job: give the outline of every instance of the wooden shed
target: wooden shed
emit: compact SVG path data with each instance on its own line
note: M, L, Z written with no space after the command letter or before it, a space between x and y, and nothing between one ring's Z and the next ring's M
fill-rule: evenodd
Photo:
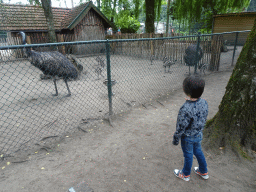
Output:
M242 12L240 13L218 14L213 16L213 29L212 33L221 33L225 32L238 31L251 30L254 24L254 20L256 19L256 12ZM244 45L246 41L247 37L249 33L247 32L245 33L239 33L238 38L238 45ZM234 44L236 34L224 35L224 40L227 40L229 44Z
M51 8L54 16L54 23L57 39L58 42L98 40L102 40L106 38L105 37L107 29L111 27L115 29L115 25L107 19L94 4L90 0L90 2L85 3L71 9L65 8ZM48 28L44 14L43 8L39 6L27 5L21 5L1 4L0 9L0 20L2 21L0 24L0 31L6 31L9 37L14 37L18 36L18 31L23 31L27 34L28 38L28 43L34 44L37 43L48 43L48 38L47 34L48 32ZM84 45L79 46L73 46L73 53L82 54L86 51L91 51L91 52L100 50L99 47L95 47L91 46L88 50L88 46Z

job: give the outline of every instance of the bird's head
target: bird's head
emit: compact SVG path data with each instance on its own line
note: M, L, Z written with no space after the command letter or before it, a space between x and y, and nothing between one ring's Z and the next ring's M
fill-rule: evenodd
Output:
M26 43L26 36L24 32L20 31L19 33L22 37L22 44L25 45Z

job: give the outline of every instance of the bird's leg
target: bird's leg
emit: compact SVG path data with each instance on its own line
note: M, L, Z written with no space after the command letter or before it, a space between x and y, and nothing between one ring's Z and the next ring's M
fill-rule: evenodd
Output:
M57 88L56 79L54 77L53 80L55 86L56 94L53 94L53 96L58 96L58 92Z
M172 71L170 71L170 65L169 67L169 71L167 72L172 73Z
M67 79L64 79L64 81L67 87L68 93L68 95L66 95L67 97L71 96L71 94L67 81Z

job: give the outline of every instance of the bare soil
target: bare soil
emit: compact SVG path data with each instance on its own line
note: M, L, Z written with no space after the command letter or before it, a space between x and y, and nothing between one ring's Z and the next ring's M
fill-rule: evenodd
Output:
M231 153L225 153L225 149L220 149L220 154L218 155L210 151L204 151L207 162L210 179L206 181L202 179L197 175L192 172L190 181L186 182L175 177L173 173L174 169L183 167L183 156L181 147L172 145L172 135L176 128L176 121L179 109L185 101L185 96L181 87L172 93L160 99L160 103L156 102L146 105L146 108L141 106L135 107L128 112L120 113L113 119L112 123L113 127L109 125L107 121L102 121L101 123L91 127L84 127L87 132L81 131L69 134L62 140L48 148L40 146L26 153L23 153L18 156L5 158L1 163L0 180L0 191L54 191L59 192L68 191L72 186L75 191L115 192L120 191L221 191L230 191L234 192L243 191L251 192L256 191L256 166L255 161L240 160ZM209 103L209 112L208 119L212 118L218 110L219 105L225 92L225 88L232 72L233 68L229 67L226 71L213 73L204 76L206 83L205 91L201 97ZM197 162L194 158L193 167L197 166Z
M42 140L48 142L68 132L72 132L77 131L77 128L88 128L96 123L102 123L103 119L108 118L109 107L107 86L102 83L107 79L107 71L105 66L99 78L95 72L95 66L97 65L96 56L91 56L87 57L77 57L76 61L83 66L83 71L78 80L68 82L71 92L71 97L66 97L67 91L65 83L61 79L57 81L59 96L54 98L55 90L52 79L42 80L39 78L42 72L33 66L26 60L4 62L0 63L0 69L2 76L0 80L0 122L2 125L0 128L0 154L9 154L12 152L32 146ZM171 66L169 73L165 73L162 59L155 59L152 64L149 58L142 58L139 56L111 55L111 79L117 82L112 88L114 95L112 98L112 110L114 114L118 114L152 101L158 100L168 94L180 88L185 77L189 72L189 67L184 65L178 58L182 58L182 55L178 55L175 65ZM222 53L220 59L220 67L219 71L225 71L231 64L231 59L233 54L232 47L229 47L230 51ZM208 64L207 60L211 53L205 53L202 62ZM242 48L242 47L238 47L235 57L235 62ZM191 66L190 72L194 73L194 68ZM209 71L205 71L205 75L211 74Z

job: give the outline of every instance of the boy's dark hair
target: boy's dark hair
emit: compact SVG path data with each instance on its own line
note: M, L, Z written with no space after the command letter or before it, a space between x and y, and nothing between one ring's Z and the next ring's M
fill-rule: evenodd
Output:
M193 75L189 75L191 76L186 77L183 82L183 89L186 95L190 95L192 99L193 98L197 98L201 97L202 94L204 90L205 85L205 81L199 76Z

